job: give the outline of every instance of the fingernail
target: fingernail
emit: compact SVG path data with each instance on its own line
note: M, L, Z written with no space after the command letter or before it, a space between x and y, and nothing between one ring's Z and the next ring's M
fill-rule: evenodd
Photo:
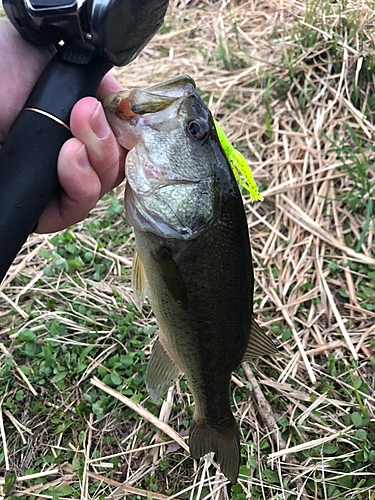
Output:
M77 162L80 167L84 170L87 170L92 168L87 155L86 149L87 148L83 145L79 150L77 153Z
M110 132L110 128L107 122L101 103L99 102L95 111L90 121L92 129L94 133L100 140L104 140L109 136Z

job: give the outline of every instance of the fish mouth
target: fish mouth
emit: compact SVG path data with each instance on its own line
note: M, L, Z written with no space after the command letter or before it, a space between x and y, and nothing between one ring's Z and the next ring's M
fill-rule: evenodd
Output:
M143 90L135 88L113 93L107 96L103 101L103 107L109 112L115 114L124 121L132 121L136 116L140 117L146 114L157 113L166 109L195 90L196 86L194 80L189 76L183 75L155 85Z
M129 150L138 145L138 153L134 151L132 155L137 156L140 150L144 155L143 160L138 160L136 169L131 166L132 162L127 157L126 168L126 178L133 187L137 185L136 179L138 175L132 171L141 172L147 188L135 190L138 196L145 196L159 192L170 185L185 184L198 184L201 179L192 179L179 175L174 174L163 166L151 162L143 161L147 154L139 126L146 125L155 129L166 122L172 116L177 113L181 103L195 91L196 86L195 82L190 76L182 75L154 85L144 90L134 88L110 94L103 101L103 106L110 124L119 144Z

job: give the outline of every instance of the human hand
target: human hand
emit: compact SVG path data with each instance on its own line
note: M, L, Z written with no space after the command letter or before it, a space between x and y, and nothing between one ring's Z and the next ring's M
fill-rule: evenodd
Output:
M101 103L93 97L86 97L77 102L72 111L70 121L70 127L74 137L65 142L60 151L58 162L58 174L60 187L46 208L39 220L36 232L41 233L56 232L84 219L103 195L121 183L124 178L124 171L125 159L127 151L118 145L114 135L107 122ZM111 74L107 74L102 81L98 91L98 98L102 99L111 92L122 90L122 88Z
M101 104L95 98L87 97L78 101L71 112L70 127L74 137L66 142L61 149L57 165L60 186L40 218L36 231L40 233L56 232L84 219L102 196L115 187L123 180L126 151L118 146L115 138L106 120ZM51 57L52 52L45 49L37 48L23 39L7 20L0 20L0 49L3 48L0 60L0 73L7 76L0 79L0 101L2 105L2 111L0 115L0 143L4 140L11 125L23 107L26 100L44 67ZM98 91L98 97L102 99L110 92L121 90L120 86L112 75L105 75Z
M51 58L53 54L53 50L49 48L38 48L25 40L21 36L7 19L0 18L0 101L1 105L0 120L0 144L4 142L6 136L17 115L21 112L30 93L45 66Z

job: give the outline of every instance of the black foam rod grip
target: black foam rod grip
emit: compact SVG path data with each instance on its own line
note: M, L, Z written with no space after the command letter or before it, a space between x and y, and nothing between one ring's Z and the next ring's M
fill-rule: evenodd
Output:
M0 150L0 282L23 244L36 225L42 213L58 187L57 165L58 154L62 145L71 135L68 127L71 109L78 100L85 96L95 96L101 79L110 68L110 64L101 59L97 58L86 64L69 63L61 59L60 55L56 54L44 71L33 90L23 110L17 118Z

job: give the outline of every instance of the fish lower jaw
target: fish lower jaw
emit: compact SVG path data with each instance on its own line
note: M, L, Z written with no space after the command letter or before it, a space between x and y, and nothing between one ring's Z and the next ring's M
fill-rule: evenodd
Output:
M198 179L191 179L180 177L172 177L170 173L165 171L165 169L161 168L156 168L153 166L151 167L144 167L142 170L142 178L148 180L146 181L155 182L153 189L161 189L168 186L173 185L190 185L199 184L201 181Z

